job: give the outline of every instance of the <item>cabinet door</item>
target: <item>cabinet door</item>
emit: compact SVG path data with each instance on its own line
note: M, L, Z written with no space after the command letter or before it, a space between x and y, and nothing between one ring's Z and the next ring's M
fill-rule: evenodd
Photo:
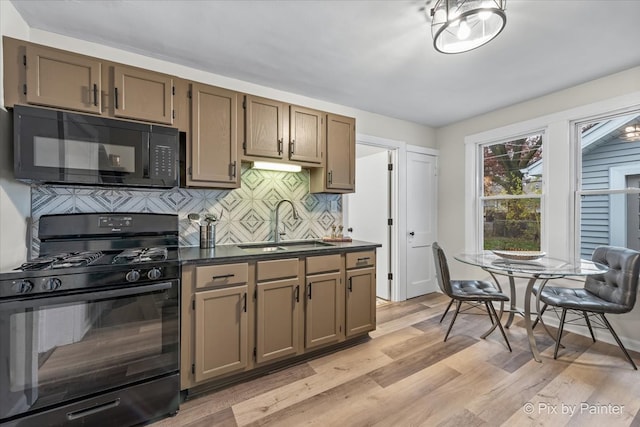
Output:
M244 151L246 155L279 159L283 158L284 103L273 100L246 95L245 99L245 125L246 123Z
M331 114L327 114L327 131L326 135L327 141L326 189L330 189L355 191L355 119Z
M299 311L301 295L300 279L296 278L257 284L257 296L256 300L257 308L256 333L256 362L260 363L288 355L296 354L299 349Z
M191 84L191 131L190 164L191 168L190 181L203 182L215 184L222 184L227 188L236 188L240 186L240 176L237 160L237 93L229 90L198 84Z
M195 381L199 382L225 373L242 370L248 365L248 342L247 295L248 287L245 285L229 288L198 292L195 295Z
M339 341L343 337L344 301L344 296L341 271L326 274L307 276L305 323L305 347L310 348Z
M28 45L26 49L26 98L28 103L69 109L101 114L101 62L95 59L42 47Z
M375 268L368 268L359 270L348 270L346 275L347 279L346 300L346 335L347 337L367 332L375 329Z
M297 106L290 106L290 125L289 158L292 160L319 164L322 163L323 132L324 113L318 111Z
M173 124L173 77L150 71L123 66L115 66L113 70L114 74L113 100L114 116L169 124Z

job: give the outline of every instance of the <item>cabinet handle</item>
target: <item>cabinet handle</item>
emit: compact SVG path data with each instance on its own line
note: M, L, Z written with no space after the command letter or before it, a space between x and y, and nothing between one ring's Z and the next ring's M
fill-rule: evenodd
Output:
M329 184L332 184L332 171L329 171L328 174L328 180Z
M279 155L282 154L283 150L283 139L281 138L279 139L278 140L278 153Z
M97 84L94 83L93 86L94 105L94 106L98 106L98 97Z
M231 172L230 176L233 178L237 177L236 176L236 166L237 162L235 161L233 161L230 166L231 168Z
M291 140L290 145L290 156L293 156L294 154L294 150L295 140Z
M118 91L117 87L115 88L114 89L114 105L115 109L118 109Z
M308 299L311 300L312 298L312 283L309 283L308 286Z
M222 279L234 277L236 275L234 274L228 274L224 275L212 276L212 280Z
M349 292L352 292L352 277L349 277L349 283L348 288Z
M364 257L360 258L357 258L357 262L366 261L370 259L370 257Z
M299 302L300 290L300 285L297 285L295 291L295 298L297 304Z
M243 298L243 310L246 314L247 310L247 293L244 293Z

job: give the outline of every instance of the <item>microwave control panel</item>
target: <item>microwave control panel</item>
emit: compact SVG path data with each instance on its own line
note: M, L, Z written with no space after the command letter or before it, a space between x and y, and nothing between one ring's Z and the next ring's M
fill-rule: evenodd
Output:
M176 139L163 135L154 135L150 147L149 158L150 156L149 173L150 179L157 179L170 181L176 179L177 173L177 147L175 143Z

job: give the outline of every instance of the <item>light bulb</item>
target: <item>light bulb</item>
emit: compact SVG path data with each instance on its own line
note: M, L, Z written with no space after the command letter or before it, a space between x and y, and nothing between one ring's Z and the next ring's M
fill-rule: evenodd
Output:
M458 39L463 40L467 39L469 36L471 31L468 24L467 24L466 20L460 23L459 28L457 34Z

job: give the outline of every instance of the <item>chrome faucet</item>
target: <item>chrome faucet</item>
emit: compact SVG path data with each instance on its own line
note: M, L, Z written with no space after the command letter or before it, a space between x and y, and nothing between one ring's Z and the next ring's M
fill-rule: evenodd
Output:
M299 219L298 213L295 207L291 201L292 200L284 199L277 203L275 210L275 223L274 242L279 244L281 235L279 228L279 209L282 204L286 202L290 204L292 208L292 213L295 220ZM286 233L281 233L284 234Z

